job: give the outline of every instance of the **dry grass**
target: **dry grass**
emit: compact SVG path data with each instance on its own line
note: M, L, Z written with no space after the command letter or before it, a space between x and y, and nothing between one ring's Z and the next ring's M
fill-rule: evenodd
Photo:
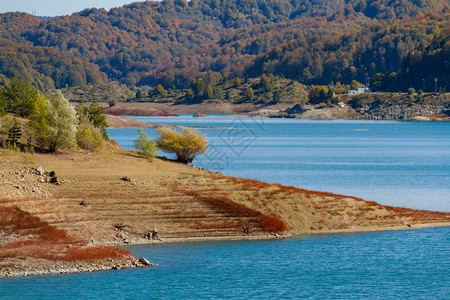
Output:
M247 224L239 224L241 228L250 225L250 223L254 223L259 230L266 232L282 232L288 229L285 223L277 216L271 216L265 215L256 210L239 203L233 201L227 197L222 195L217 195L215 196L202 194L196 191L183 189L181 192L203 202L207 203L211 208L220 212L230 217L239 218L248 218Z
M27 212L23 211L16 206L14 207L0 206L0 232L2 236L10 238L13 241L0 245L0 262L10 258L27 258L44 259L52 261L68 261L72 262L84 260L91 260L116 259L132 257L129 251L113 247L86 247L84 243L79 239L69 235L65 230L59 229L36 217Z

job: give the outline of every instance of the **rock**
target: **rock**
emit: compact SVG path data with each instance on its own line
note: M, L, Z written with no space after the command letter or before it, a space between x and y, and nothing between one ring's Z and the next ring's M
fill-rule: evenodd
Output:
M40 175L41 176L45 174L45 171L43 167L41 166L39 166L36 170L37 175Z
M202 118L207 117L207 115L202 113L195 113L193 116L193 118Z
M154 265L147 260L147 259L142 257L142 258L139 259L139 261L142 265L147 266L152 266Z
M55 176L54 176L50 178L49 183L56 184L58 184L58 178Z
M306 110L299 104L297 104L292 107L284 111L287 113L290 114L301 114L305 112Z

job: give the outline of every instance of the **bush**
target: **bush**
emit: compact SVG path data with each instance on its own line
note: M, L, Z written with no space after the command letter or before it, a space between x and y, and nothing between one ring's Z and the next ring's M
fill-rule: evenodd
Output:
M188 129L184 129L180 132L173 130L165 129L161 129L157 131L161 136L157 139L157 144L160 149L167 152L177 154L177 161L185 164L192 163L195 157L207 151L207 141L204 135L197 134L198 132Z
M88 120L84 119L79 126L77 130L76 137L77 145L81 148L87 150L92 150L102 148L104 147L104 140L102 134L99 129L95 128Z
M158 146L156 145L155 141L150 139L146 133L141 129L140 128L138 138L134 141L134 145L138 152L140 154L147 158L149 161L153 161L156 156L158 150Z
M414 92L416 92L414 88L410 87L409 89L408 87L408 95L412 95L416 93Z

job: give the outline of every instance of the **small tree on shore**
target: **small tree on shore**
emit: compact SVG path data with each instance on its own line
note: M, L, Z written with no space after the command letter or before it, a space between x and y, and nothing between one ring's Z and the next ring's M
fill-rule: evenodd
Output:
M138 138L134 141L134 145L138 152L138 153L142 155L150 161L152 162L156 156L156 155L158 151L158 147L155 141L150 139L146 133L141 129L140 128Z
M161 129L157 132L161 135L157 140L157 144L160 149L166 152L173 153L177 155L177 161L185 164L192 163L195 157L207 151L207 141L204 135L200 134L196 131L188 129L184 129L180 132L173 130L165 129Z

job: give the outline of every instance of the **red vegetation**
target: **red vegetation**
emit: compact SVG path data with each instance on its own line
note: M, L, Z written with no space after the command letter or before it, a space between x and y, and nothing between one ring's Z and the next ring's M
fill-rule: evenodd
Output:
M124 249L114 247L102 246L95 247L72 247L68 250L62 260L69 261L93 260L114 259L119 259L131 256L129 251Z
M265 231L272 232L282 232L287 230L288 229L286 225L281 219L276 216L273 216L261 215L257 217L258 222L261 224Z
M109 107L111 108L106 108L102 111L106 114L120 116L179 116L177 115L168 113L168 112L161 110L152 108L146 109L119 107Z
M190 190L183 190L182 192L186 195L191 196L209 205L209 206L217 211L221 212L230 217L250 218L251 221L254 222L257 227L266 232L278 232L287 230L286 224L277 216L267 216L258 211L236 202L224 196L219 195L213 196L203 195L197 192ZM242 226L242 223L238 223L236 227Z
M5 238L10 238L11 242L0 245L0 262L8 258L28 257L56 261L72 261L114 259L126 258L131 256L130 252L119 248L109 247L85 247L85 243L78 239L67 234L65 230L59 229L22 210L17 207L10 207L0 206L0 234Z
M399 216L408 218L412 221L417 222L434 222L432 221L441 222L444 220L450 221L450 213L446 212L439 212L424 210L416 210L405 208L400 207L384 206L387 210L394 213Z

